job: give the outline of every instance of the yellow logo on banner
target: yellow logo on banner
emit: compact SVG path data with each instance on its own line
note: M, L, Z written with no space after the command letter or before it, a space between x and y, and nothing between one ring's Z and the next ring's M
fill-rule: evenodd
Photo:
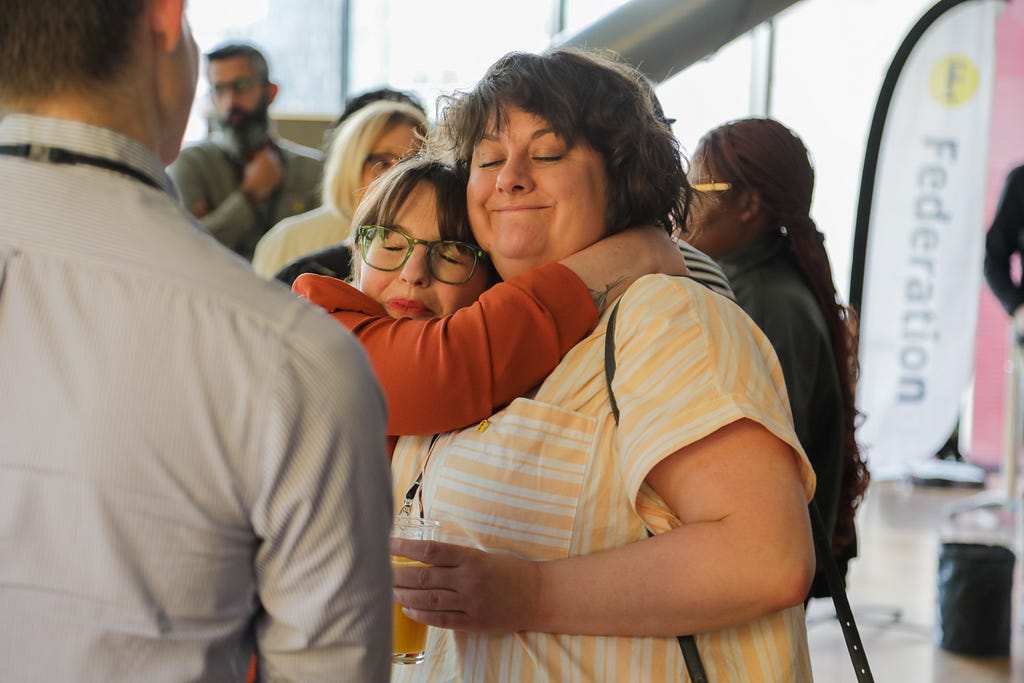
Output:
M930 80L930 91L935 100L944 105L952 107L959 106L970 100L977 90L980 78L978 68L971 59L964 55L952 55L940 61L933 69Z

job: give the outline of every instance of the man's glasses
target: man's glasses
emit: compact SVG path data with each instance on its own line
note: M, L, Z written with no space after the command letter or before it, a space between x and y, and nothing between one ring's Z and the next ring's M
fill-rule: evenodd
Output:
M211 88L214 96L219 98L224 96L230 92L237 94L244 94L251 90L256 84L256 80L250 77L240 77L230 81L212 84Z
M468 243L446 240L428 241L415 238L397 229L380 226L361 226L358 231L362 260L369 266L375 269L388 272L395 271L403 267L411 255L416 244L426 246L426 262L429 273L434 279L447 284L457 285L465 283L472 278L480 260L487 258L487 253Z

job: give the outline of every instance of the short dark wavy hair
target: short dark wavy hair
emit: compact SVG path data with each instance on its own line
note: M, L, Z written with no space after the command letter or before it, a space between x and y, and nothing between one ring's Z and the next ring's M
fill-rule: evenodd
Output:
M670 232L684 225L692 195L679 145L644 75L608 53L572 48L558 48L539 54L511 52L493 64L474 88L442 97L440 118L429 144L432 154L439 154L467 169L478 141L506 123L508 108L518 108L545 119L559 137L572 147L581 138L603 157L609 180L609 200L605 211L609 234L637 225L658 225Z

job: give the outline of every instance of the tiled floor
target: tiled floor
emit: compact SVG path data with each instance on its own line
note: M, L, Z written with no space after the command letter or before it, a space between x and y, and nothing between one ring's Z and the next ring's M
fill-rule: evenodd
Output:
M1021 607L1021 563L1019 556L1015 569L1015 587L1012 603L1013 655L1006 657L971 657L949 653L934 645L939 540L949 531L944 527L951 505L976 503L982 496L1001 496L999 489L981 493L978 489L921 487L907 482L875 482L860 512L858 527L861 541L860 557L851 564L847 591L877 683L989 683L1024 680L1024 630ZM818 598L808 608L808 626L815 680L821 683L844 683L856 680L830 600ZM1007 537L1019 555L1020 526L1006 507L996 506L959 516L960 529L969 524L972 532Z

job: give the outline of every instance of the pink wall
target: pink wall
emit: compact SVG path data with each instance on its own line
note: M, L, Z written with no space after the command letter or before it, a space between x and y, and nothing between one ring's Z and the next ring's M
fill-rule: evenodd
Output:
M1024 0L1011 0L999 20L996 41L996 78L991 129L986 202L986 230L994 214L1006 175L1013 168L1024 163ZM994 469L1000 466L1003 451L1006 387L1010 334L1009 318L987 287L982 287L975 350L975 374L972 443L966 457L975 464Z

